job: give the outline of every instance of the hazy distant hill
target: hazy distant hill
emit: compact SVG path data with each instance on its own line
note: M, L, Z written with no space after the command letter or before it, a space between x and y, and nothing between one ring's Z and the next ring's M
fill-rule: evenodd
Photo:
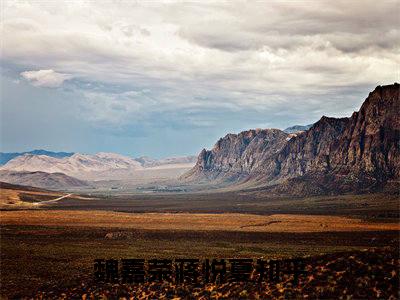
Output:
M0 181L8 183L41 188L48 189L62 189L77 188L86 187L90 185L85 181L74 178L61 173L32 172L28 172L22 171L23 172L12 171L0 170Z
M75 153L69 152L55 152L43 150L39 149L41 150L35 150L27 152L20 152L8 153L0 152L0 165L2 165L14 158L20 156L27 154L38 155L45 155L51 157L58 158L69 157L73 155Z
M247 131L237 134L229 134L218 141L212 150L204 150L199 154L196 166L181 178L192 182L205 181L235 184L241 187L273 187L277 193L308 194L330 193L376 189L400 180L400 116L399 84L379 86L370 94L361 107L360 111L347 118L330 118L324 116L309 129L298 134L288 134L278 129L254 130Z
M13 184L5 182L0 181L0 189L19 190L29 191L38 192L51 192L48 190L44 190L46 189L36 187L28 186ZM1 170L0 173L1 175Z
M22 171L40 171L48 173L54 173L56 172L83 179L94 179L99 174L109 173L107 174L112 177L112 172L116 170L132 171L133 170L142 169L141 164L134 159L113 153L98 153L94 155L76 153L71 156L60 158L56 158L44 155L38 155L26 154L13 159L0 168L3 170Z
M283 130L286 133L295 133L300 131L304 131L309 129L311 128L313 124L308 124L310 125L295 125L287 128Z
M154 159L150 157L144 156L140 157L135 159L135 160L141 163L142 166L146 168L149 167L154 167L166 165L181 164L193 164L197 161L197 156L188 156L172 157L161 159Z
M137 173L141 170L145 171L152 169L154 177L157 178L156 169L177 169L185 171L193 166L196 160L195 156L165 158L158 160L147 157L143 157L136 159L113 153L99 153L92 155L86 154L74 153L72 156L59 158L52 157L45 155L24 154L16 157L8 162L0 168L0 170L17 171L26 171L30 172L39 171L49 173L61 173L84 180L105 180L136 179L137 176L144 176L143 172ZM170 176L172 179L178 176L183 172L173 171Z

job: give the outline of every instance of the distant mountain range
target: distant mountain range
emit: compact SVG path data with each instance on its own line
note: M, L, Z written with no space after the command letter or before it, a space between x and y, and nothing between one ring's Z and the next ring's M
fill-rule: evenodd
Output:
M289 127L283 130L286 133L294 133L307 130L311 128L313 124L308 124L310 125L297 125Z
M133 158L113 153L98 153L94 155L40 150L20 153L0 153L1 160L6 162L0 169L0 181L46 188L63 188L82 187L90 185L90 181L126 179L130 181L137 176L145 176L144 171L151 170L152 174L159 174L159 169L172 169L189 170L179 178L189 184L205 183L214 186L222 186L234 189L252 189L272 194L311 195L354 192L365 192L386 189L398 190L400 174L400 86L396 83L392 85L379 86L366 98L359 111L346 118L332 118L324 116L316 123L304 126L296 125L283 130L275 129L257 129L245 131L238 134L229 134L218 140L211 150L203 149L197 158L193 156L175 157L158 160L147 157Z
M197 156L189 156L171 157L157 160L149 157L144 156L134 159L138 162L141 163L142 167L147 168L163 166L167 165L186 164L193 164L197 161Z
M60 158L56 158L44 155L37 155L27 154L14 158L1 167L2 170L23 171L33 172L38 171L50 173L61 173L78 178L85 179L96 179L101 173L108 172L111 177L112 177L111 171L122 169L126 171L136 170L142 168L141 164L134 159L113 153L100 153L93 155L89 155L76 153L71 156Z
M144 167L153 167L163 165L174 164L191 163L196 162L197 156L187 156L169 157L160 159L156 159L146 156L135 158L132 159L138 162ZM44 150L40 149L41 150L34 150L26 152L14 152L12 153L0 152L0 165L4 165L9 161L17 157L27 155L34 155L32 156L42 155L54 158L61 158L70 157L77 153L73 152L56 152ZM116 156L122 157L129 158L129 157L113 153L108 153L108 154ZM98 152L97 156L101 156L103 154ZM91 156L84 154L80 154L86 156Z
M180 178L192 183L203 182L226 184L238 188L255 188L267 190L269 193L301 195L366 191L379 189L390 186L398 187L400 175L400 112L399 84L379 86L370 94L361 107L360 111L347 118L330 118L324 116L309 128L305 127L292 127L282 131L277 129L251 130L235 134L229 134L219 140L212 150L202 150L198 157L196 165Z
M6 153L0 152L0 165L4 165L5 164L12 159L16 157L21 156L26 154L37 155L45 155L50 157L59 158L69 157L73 155L75 153L69 152L56 152L48 151L40 149L41 150L35 150L27 152L22 152Z
M137 173L139 171L144 171L154 169L188 169L192 167L196 160L195 156L165 158L159 160L143 157L136 159L113 153L98 153L93 155L76 153L66 156L58 155L62 157L57 157L46 155L30 154L37 151L32 151L17 156L10 160L4 165L0 167L0 180L6 182L21 184L26 181L32 186L47 188L64 188L70 188L75 182L78 188L87 185L87 181L112 180L133 179L137 176L144 176ZM54 185L50 185L46 182L54 180ZM70 178L61 178L60 174L68 177ZM55 154L53 152L45 151L45 153ZM171 172L172 175L177 172Z
M89 183L85 181L60 173L32 172L21 171L19 172L14 171L0 170L0 181L8 183L21 185L26 186L38 187L48 189L64 189L77 188L88 187Z

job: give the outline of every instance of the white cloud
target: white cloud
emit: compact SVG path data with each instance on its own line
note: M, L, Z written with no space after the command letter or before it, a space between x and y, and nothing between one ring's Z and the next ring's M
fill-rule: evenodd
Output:
M48 69L50 70L27 71L20 73L20 75L31 83L32 85L40 87L50 87L52 88L61 86L63 83L65 81L72 78L72 76L68 74L59 73L54 71L55 70Z
M361 89L370 88L378 84L388 84L398 80L400 59L399 1L383 0L377 6L375 1L278 1L254 2L241 1L223 2L169 2L85 1L57 1L57 5L50 1L4 1L1 60L29 71L21 74L34 85L56 87L73 76L97 86L124 86L120 91L107 92L97 87L95 97L83 92L82 97L93 121L109 119L114 123L133 114L174 110L189 111L214 108L238 111L243 108L256 110L261 112L287 109L299 114L308 114L311 107L330 105L340 113L349 110L349 101L354 93L342 94L357 89L357 98ZM124 95L125 90L152 90L141 95ZM341 98L332 97L336 92ZM45 66L51 70L41 70Z

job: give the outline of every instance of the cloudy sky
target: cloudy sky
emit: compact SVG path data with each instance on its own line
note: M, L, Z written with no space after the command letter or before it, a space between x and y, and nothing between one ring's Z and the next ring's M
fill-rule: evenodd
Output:
M160 157L198 153L203 147L210 148L218 138L228 133L253 128L283 128L296 124L308 124L316 121L322 116L348 116L359 107L368 94L375 86L399 81L400 45L400 1L320 1L196 1L189 2L153 1L7 1L1 0L1 151L22 151L36 148L91 153L102 151L116 152L133 156L146 155Z

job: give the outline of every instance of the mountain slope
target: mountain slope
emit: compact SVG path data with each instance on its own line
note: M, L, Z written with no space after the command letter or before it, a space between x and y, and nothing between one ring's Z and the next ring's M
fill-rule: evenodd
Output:
M193 164L196 162L197 158L196 156L189 156L171 157L160 159L154 159L150 157L144 156L137 158L134 159L137 161L145 168L157 167L164 166L168 167L168 165L176 165L189 164Z
M5 182L0 181L0 189L16 190L20 190L36 192L51 192L51 191L40 188L30 186L26 186L14 184L12 184Z
M85 181L74 178L61 173L32 172L21 172L1 170L0 173L0 181L8 183L41 188L48 189L62 189L77 188L86 187L90 185Z
M175 179L179 175L194 166L196 157L192 156L174 157L156 160L147 157L143 157L135 159L114 153L105 153L101 152L94 155L76 153L69 157L56 158L45 155L39 155L27 154L16 157L0 168L0 170L33 172L38 171L49 173L63 173L70 176L85 180L116 180L121 179L125 180L134 179L138 176L144 176L143 172L136 172L150 170L154 171L171 169L170 176Z
M378 87L371 93L363 104L359 112L355 112L350 118L343 118L339 119L323 117L307 131L288 142L275 159L276 174L266 174L276 178L290 178L311 173L329 172L337 175L362 177L369 181L384 181L390 178L399 178L399 153L400 119L398 114L400 106L399 91L399 84Z
M194 168L187 173L183 175L182 179L209 179L230 180L237 181L245 178L255 170L260 167L260 163L266 160L281 149L291 136L278 129L257 129L242 132L238 134L229 134L222 138L217 142L212 150L208 151L204 149L198 156L198 160Z
M43 155L35 155L27 154L15 158L11 160L1 168L2 170L23 171L40 171L50 173L60 172L70 176L84 179L96 177L100 174L113 177L112 171L129 171L143 168L140 163L131 158L112 153L98 153L95 155L88 155L76 153L69 157L59 158L55 158Z
M51 157L58 158L69 157L73 155L75 153L65 152L55 152L39 149L41 150L35 150L27 152L20 152L8 153L0 152L0 165L6 164L6 163L12 159L26 154L39 155L45 155Z
M333 118L323 117L306 131L290 136L285 139L270 140L264 137L260 137L257 150L248 148L247 157L252 157L251 166L244 156L228 143L217 143L213 150L209 151L204 150L200 153L196 166L182 177L187 180L196 181L210 178L228 181L232 179L227 174L240 171L235 177L240 179L241 187L274 186L277 191L284 192L294 191L314 194L330 192L341 192L380 187L391 181L399 179L400 154L399 150L400 134L400 122L398 112L400 111L399 84L384 86L378 86L366 99L359 112L355 112L350 118ZM246 134L237 135L236 145L246 145ZM214 157L225 157L230 159L215 160ZM322 183L329 186L317 188ZM275 135L286 134L281 131ZM255 155L261 152L265 155Z

